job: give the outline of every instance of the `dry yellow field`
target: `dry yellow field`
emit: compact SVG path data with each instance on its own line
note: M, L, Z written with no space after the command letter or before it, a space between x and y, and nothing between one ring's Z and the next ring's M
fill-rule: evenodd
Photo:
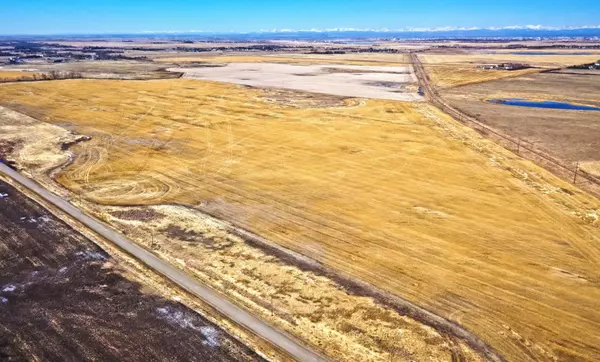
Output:
M600 162L598 161L589 161L587 162L583 162L580 164L580 168L585 171L597 177L600 177Z
M325 277L313 266L298 267L289 262L289 253L280 254L248 242L232 232L231 225L192 208L172 205L128 207L114 207L87 202L69 191L56 185L50 177L72 158L62 145L75 143L83 138L59 126L43 122L0 106L0 146L13 144L15 149L2 159L15 160L22 172L35 179L47 188L76 204L80 208L103 220L166 260L219 291L238 304L321 350L327 356L336 361L404 361L410 359L422 360L479 362L484 359L461 339L435 330L431 327L381 304L372 298L345 289L349 284ZM183 298L190 307L198 308L209 318L217 317L220 325L225 324L229 330L271 357L270 348L206 308L187 296L177 293L172 297L179 301ZM160 286L161 282L146 271L137 270L149 285ZM297 94L290 99L296 104L315 105L315 99L299 99ZM99 243L112 254L124 255L108 242ZM277 91L271 90L268 95L275 98ZM133 261L127 256L128 265Z
M404 65L410 63L410 59L407 54L380 54L366 53L364 54L337 54L331 55L309 54L287 54L283 56L281 54L275 55L258 55L254 56L242 55L206 56L184 56L160 58L153 59L155 62L178 63L200 62L215 63L278 63L307 65L314 64L335 64L358 65L373 65L378 62L382 65Z
M461 65L472 64L490 64L506 62L525 63L542 67L562 67L593 62L597 61L600 55L596 54L589 55L574 55L570 54L560 55L538 55L502 54L498 53L494 54L474 54L420 54L419 56L424 64L457 64Z
M38 76L42 75L39 73L25 72L17 71L0 71L0 82L12 81L16 80L27 79L32 79L37 76Z
M500 70L489 70L479 69L474 65L447 65L441 64L439 65L426 65L425 69L434 85L439 88L449 88L457 86L483 82L499 79L508 78L539 72L541 70L532 68L512 71Z
M296 108L264 100L264 91L232 85L190 80L148 81L101 81L77 80L0 85L0 103L94 138L74 148L79 157L57 179L65 186L100 204L115 205L181 203L191 205L418 304L471 330L512 361L571 360L591 361L600 359L600 237L598 218L600 203L533 165L484 140L428 105L373 100L338 108Z

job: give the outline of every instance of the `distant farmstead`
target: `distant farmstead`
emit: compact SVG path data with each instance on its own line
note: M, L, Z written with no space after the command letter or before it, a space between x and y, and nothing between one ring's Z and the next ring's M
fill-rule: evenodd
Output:
M532 67L528 64L518 63L502 63L498 64L490 64L478 66L479 69L490 70L515 70L531 68Z
M578 65L572 66L568 68L572 69L583 69L596 70L600 70L600 60L599 60L594 63L593 63Z

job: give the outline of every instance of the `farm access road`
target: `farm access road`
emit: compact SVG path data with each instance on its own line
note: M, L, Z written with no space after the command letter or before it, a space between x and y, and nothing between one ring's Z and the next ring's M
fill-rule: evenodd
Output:
M0 162L0 174L10 178L51 204L69 215L139 260L153 270L210 305L227 317L269 342L283 350L300 362L325 361L323 357L304 346L292 338L242 309L233 304L226 299L183 272L177 269L145 249L136 244L97 220L87 215L63 199L53 194L41 186Z

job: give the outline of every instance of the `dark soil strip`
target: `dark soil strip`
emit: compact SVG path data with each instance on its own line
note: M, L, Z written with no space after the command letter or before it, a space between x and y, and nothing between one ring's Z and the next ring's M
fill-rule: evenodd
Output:
M116 261L91 241L11 186L0 180L0 287L0 361L40 360L45 361L211 361L263 361L258 355L199 314L181 304L144 289L143 285L125 278L114 265Z

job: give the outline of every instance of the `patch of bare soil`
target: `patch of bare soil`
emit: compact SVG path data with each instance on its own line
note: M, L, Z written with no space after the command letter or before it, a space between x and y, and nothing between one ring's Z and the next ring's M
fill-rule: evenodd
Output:
M325 72L330 73L344 73L355 74L376 73L399 74L410 74L410 71L406 70L407 71L379 71L363 69L349 68L342 68L328 67L321 69Z
M379 87L383 87L396 89L400 89L404 87L408 83L399 82L379 81L375 82L369 82L365 84L376 86Z
M264 95L260 97L263 101L295 108L328 108L337 107L354 106L356 102L346 97L326 94L304 92L282 89L274 89L268 88L264 90Z
M176 225L170 225L164 230L168 237L188 242L195 243L201 243L205 245L207 249L214 250L221 250L232 247L234 244L233 242L225 238L206 237L204 234L200 233L190 230L186 230Z
M114 260L102 250L41 207L4 182L0 182L0 277L0 360L13 361L35 360L48 361L102 361L115 360L140 361L260 361L260 357L203 317L179 303L160 297L138 283L125 278Z
M200 67L209 68L215 68L224 67L228 65L225 63L219 63L199 62L191 62L189 63L178 63L177 66L181 68L196 68Z
M164 217L164 215L152 209L145 209L141 208L139 209L117 210L111 212L110 214L115 217L123 220L127 220L148 221L155 220Z
M8 140L0 140L0 159L3 160L15 149L16 145L16 143Z

